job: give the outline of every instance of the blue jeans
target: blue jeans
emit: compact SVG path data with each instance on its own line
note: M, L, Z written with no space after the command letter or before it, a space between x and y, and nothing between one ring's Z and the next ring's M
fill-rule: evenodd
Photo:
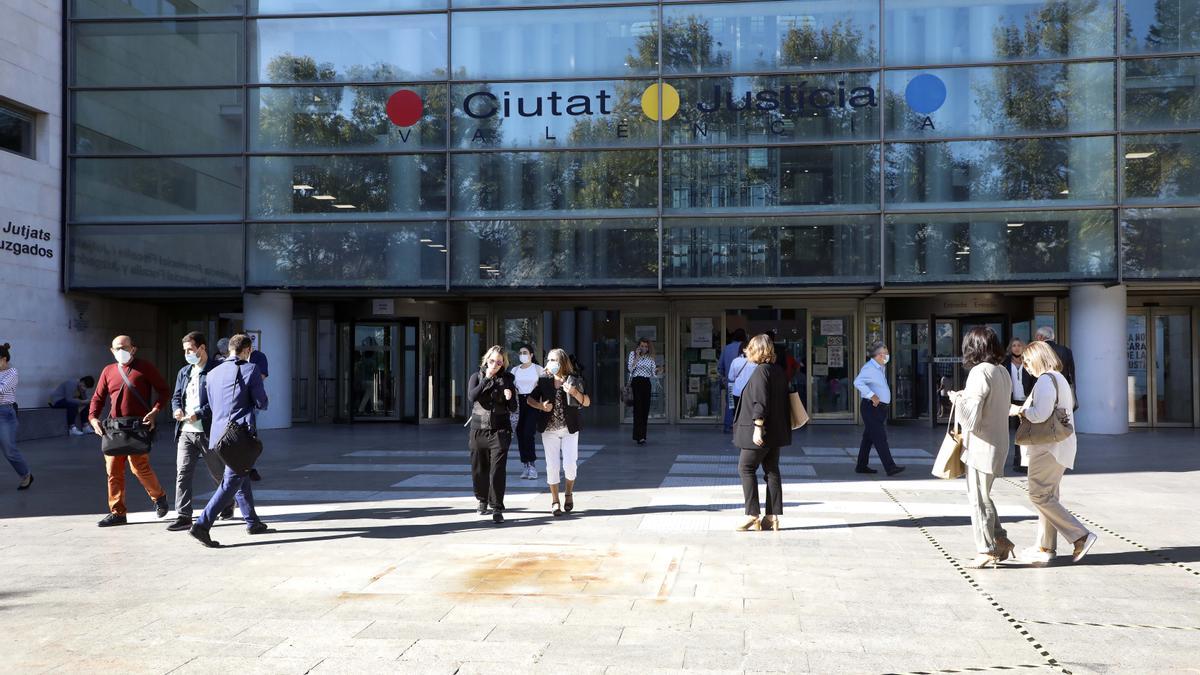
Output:
M31 473L25 460L17 449L16 438L19 424L15 410L11 404L2 404L0 408L0 447L3 451L5 456L19 476L23 478Z
M223 476L223 480L196 521L197 526L207 529L215 522L219 513L226 508L235 500L248 526L261 522L255 511L251 482L248 476L237 475L232 469L226 467Z

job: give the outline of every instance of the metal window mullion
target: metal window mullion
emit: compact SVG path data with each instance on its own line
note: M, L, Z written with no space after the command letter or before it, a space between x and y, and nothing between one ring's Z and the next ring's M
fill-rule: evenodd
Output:
M249 18L242 16L242 50L240 68L241 78L242 132L241 165L242 169L242 197L243 195L241 230L242 240L242 268L241 291L244 299L249 276L249 249L250 243L248 219L250 214L250 163L248 158L250 127L250 103L248 86L250 65L250 31Z
M663 92L664 87L663 70L663 52L662 47L664 32L663 17L664 19L663 5L661 1L657 4L656 49L656 65L658 77L657 82L658 109L656 129L657 137L656 160L657 187L656 204L656 221L658 250L657 271L657 289L661 292L663 288L664 264L664 222L663 215L664 209L663 196L664 178L664 157L663 144L664 123Z
M1124 13L1120 11L1121 2L1115 4L1116 51L1118 58L1115 64L1116 72L1114 76L1115 94L1114 149L1117 207L1115 211L1114 228L1114 239L1116 247L1116 276L1118 284L1124 284L1124 232L1123 223L1125 192L1124 134L1125 130L1124 114L1125 78L1123 55L1124 51Z
M879 282L879 289L886 287L886 214L886 149L885 141L886 119L886 78L881 70L877 81L879 106L878 133L879 141L877 157L879 214L878 222ZM878 7L879 43L879 62L881 66L886 62L885 53L886 48L885 39L886 32L884 0L879 0Z
M446 34L445 85L446 89L445 100L444 145L444 159L446 212L444 224L445 238L445 292L451 292L452 260L455 254L451 247L453 230L450 215L453 211L454 189L454 173L452 163L452 131L453 111L452 96L453 58L452 54L453 40L452 26L453 0L447 0L446 14Z

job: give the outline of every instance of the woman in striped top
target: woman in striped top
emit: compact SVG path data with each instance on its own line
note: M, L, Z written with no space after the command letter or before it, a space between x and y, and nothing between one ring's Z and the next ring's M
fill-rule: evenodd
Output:
M16 439L18 424L16 413L16 390L19 380L19 373L10 363L10 345L5 343L0 346L0 444L5 456L21 479L17 489L22 490L29 488L33 481L33 476L27 464L17 448Z
M652 341L643 337L638 342L635 350L631 351L627 359L627 383L631 390L633 401L633 440L639 445L645 445L647 434L647 424L650 406L651 392L651 379L661 372L655 360Z

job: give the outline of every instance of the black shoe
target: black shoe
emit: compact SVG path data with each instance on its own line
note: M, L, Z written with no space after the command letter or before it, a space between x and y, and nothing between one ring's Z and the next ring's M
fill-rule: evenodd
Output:
M478 504L477 511L479 515L487 515L491 512L486 502L480 501Z
M120 515L111 513L97 523L99 527L107 527L123 525L127 524L127 516L122 514Z
M492 518L494 523L499 524L505 522L501 511L497 510L492 513Z
M251 481L257 482L263 480L256 468L252 468L248 474Z
M854 472L861 474L874 474L878 473L878 470L872 469L868 467L856 467Z
M203 545L209 548L219 548L220 546L219 542L212 540L207 528L203 528L198 525L193 525L189 530L189 534Z
M165 517L169 510L169 507L165 493L164 495L154 501L157 517L160 518Z
M563 508L568 513L573 511L573 494L566 494L564 500Z
M1027 475L1028 471L1027 467L1021 466L1014 466L1013 469L1014 473L1025 475Z
M234 507L235 506L231 505L220 512L218 516L219 520L229 520L233 518L234 512Z
M890 477L899 474L905 470L906 466L895 465L890 469L886 471L888 477Z
M19 484L16 490L27 490L32 484L34 480L34 477L32 473L29 473Z
M169 531L180 531L189 530L191 527L193 522L190 517L182 516L178 516L176 520L166 529Z
M257 522L247 528L248 533L251 535L263 534L272 531L264 522Z

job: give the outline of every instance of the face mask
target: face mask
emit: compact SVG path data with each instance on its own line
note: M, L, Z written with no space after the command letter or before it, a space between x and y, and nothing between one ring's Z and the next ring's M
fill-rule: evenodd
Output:
M132 353L127 350L121 349L115 352L114 355L117 362L122 365L125 365L131 361L133 357Z
M559 362L552 361L547 363L546 367L546 371L553 375L557 375L561 368Z
M197 365L200 361L200 356L195 352L185 354L185 359L188 364L193 365Z
M884 355L883 358L883 364L885 365L889 363L890 359L890 355Z
M531 362L531 355L527 354L520 354L519 359L522 364L527 364Z

